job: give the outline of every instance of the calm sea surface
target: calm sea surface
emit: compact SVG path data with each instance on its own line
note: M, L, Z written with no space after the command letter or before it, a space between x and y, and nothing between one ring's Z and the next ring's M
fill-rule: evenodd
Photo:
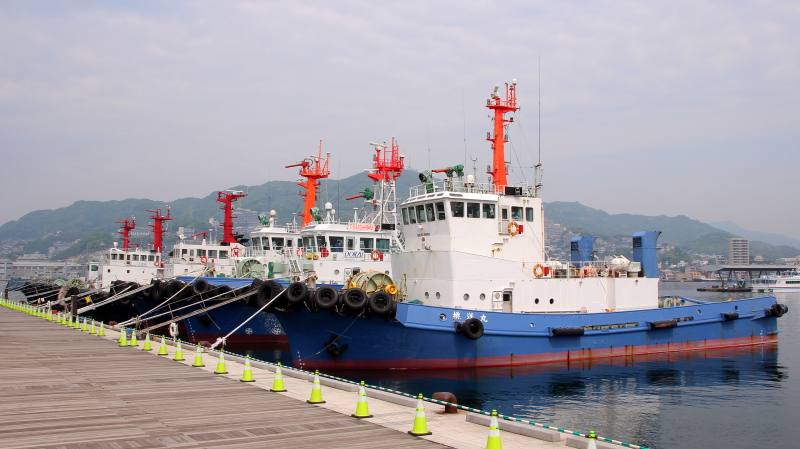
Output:
M418 371L347 371L327 373L413 394L422 393L427 396L439 391L452 392L461 404L486 410L496 409L501 413L581 432L595 430L601 436L655 448L703 448L716 447L749 449L757 447L794 448L800 447L796 426L800 415L800 309L800 293L777 293L778 301L789 306L789 313L779 320L780 332L778 344L744 348L583 362L540 365L518 368ZM661 295L679 295L705 300L737 299L764 294L696 292L696 288L711 283L661 283ZM252 349L229 347L233 352L250 354L255 358L292 364L287 347Z
M460 404L487 410L496 409L501 413L581 432L595 430L601 436L654 448L800 448L796 426L800 415L800 301L800 293L777 293L778 301L789 306L789 313L779 319L780 334L778 344L745 348L569 363L548 364L516 368L465 369L461 370L347 371L327 373L414 394L430 395L443 390L455 394ZM661 295L675 294L705 300L737 299L762 294L697 292L696 288L711 283L661 283ZM249 348L228 346L229 351L250 355L258 359L292 365L288 345Z

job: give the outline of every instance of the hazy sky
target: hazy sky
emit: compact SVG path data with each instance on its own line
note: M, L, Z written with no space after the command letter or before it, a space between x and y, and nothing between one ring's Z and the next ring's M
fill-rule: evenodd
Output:
M685 215L707 222L730 220L745 228L800 237L800 208L797 203L800 132L800 2L672 1L668 2L538 1L252 1L0 1L0 224L34 210L64 207L75 201L147 198L167 201L240 185L297 179L297 169L282 168L316 152L319 139L332 155L332 177L346 177L372 165L370 141L386 141L396 136L411 168L439 168L475 159L481 174L491 159L485 136L491 125L484 105L494 85L517 78L521 108L510 130L513 180L528 178L539 149L538 104L541 98L541 156L545 171L544 201L575 201L613 213Z

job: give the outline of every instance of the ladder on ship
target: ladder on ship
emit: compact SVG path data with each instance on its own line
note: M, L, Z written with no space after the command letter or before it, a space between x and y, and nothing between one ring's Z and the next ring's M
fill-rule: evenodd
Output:
M295 259L289 259L289 264L291 277L300 277L302 274L302 270L301 270L299 265L299 261Z

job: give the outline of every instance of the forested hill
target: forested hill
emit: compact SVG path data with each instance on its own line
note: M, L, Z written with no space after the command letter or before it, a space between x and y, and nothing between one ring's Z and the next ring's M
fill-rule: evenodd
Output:
M167 201L143 199L129 199L118 201L79 201L67 207L53 210L39 210L0 226L0 241L14 239L31 241L20 253L46 250L52 240L73 240L87 237L94 233L114 234L119 228L117 221L136 216L138 230L145 229L151 214L145 211L159 209L165 213L169 204L173 220L168 223L171 232L180 227L190 227L200 231L209 229L209 218L221 219L220 203L216 201L216 190L203 198L185 198ZM611 214L573 202L553 202L545 204L545 217L563 226L573 233L604 237L631 236L634 232L646 230L662 230L659 243L676 245L710 254L727 254L727 240L735 235L682 215L676 217L623 214ZM248 209L261 213L276 209L279 224L290 222L294 213L299 213L304 199L298 195L300 187L292 181L273 181L257 186L236 186L232 189L242 190L249 195L235 203L236 209ZM346 197L355 196L372 186L372 181L362 173L340 180L322 180L318 199L331 202L341 218L350 219L354 207L361 208L364 204L362 200L345 201ZM774 246L752 240L750 249L767 257L795 257L800 251L788 246ZM419 184L419 172L407 169L398 180L397 192L400 201L408 196L409 188ZM167 235L168 240L174 239L174 232ZM76 247L70 254L84 250ZM63 239L53 239L57 232Z
M590 231L593 235L608 236L631 235L636 231L657 230L663 231L658 242L676 244L695 240L705 235L717 233L731 237L735 235L682 215L676 217L635 215L631 214L609 214L601 210L591 208L576 202L552 202L545 205L545 218L560 224L570 229L584 229Z

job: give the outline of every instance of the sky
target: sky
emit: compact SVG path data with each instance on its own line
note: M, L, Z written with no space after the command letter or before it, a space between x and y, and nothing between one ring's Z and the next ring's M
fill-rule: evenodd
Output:
M532 181L531 167L541 159L544 170L544 201L575 201L607 212L691 217L705 222L732 221L744 228L800 238L800 210L795 203L800 151L800 4L795 1L447 1L145 1L136 2L4 0L0 5L0 224L35 210L65 207L78 200L173 199L204 196L234 186L298 179L298 168L283 168L319 151L331 152L331 178L344 178L370 168L373 149L368 143L397 139L409 167L420 170L463 164L483 178L492 154L485 135L492 127L485 104L494 86L517 79L520 108L509 130L510 181Z

